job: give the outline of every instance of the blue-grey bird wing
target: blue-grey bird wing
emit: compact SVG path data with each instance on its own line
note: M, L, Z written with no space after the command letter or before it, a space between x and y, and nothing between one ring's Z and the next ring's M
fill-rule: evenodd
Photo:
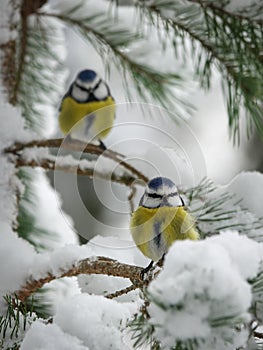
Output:
M110 89L107 83L105 81L106 89L107 87L108 96L110 96L113 100L115 103L115 100L113 96L111 94ZM114 115L114 120L116 117L116 112Z
M64 95L61 100L59 107L59 112L61 112L63 102L65 98L71 95L72 87L73 89L73 84L71 84L68 90Z

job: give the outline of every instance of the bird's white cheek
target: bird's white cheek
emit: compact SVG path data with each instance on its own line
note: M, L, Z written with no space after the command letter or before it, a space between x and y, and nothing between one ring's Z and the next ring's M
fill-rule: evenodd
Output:
M80 89L77 86L73 86L72 93L72 97L78 101L82 102L87 101L89 96L88 92L84 91Z
M173 197L169 197L167 200L168 204L171 206L177 207L178 206L182 206L183 204L181 198L179 196L175 196Z
M94 94L95 98L99 100L103 100L107 98L108 94L108 91L106 86L102 81L96 90L94 90Z
M161 201L157 198L146 197L143 202L143 204L145 207L152 208L156 208L160 206L161 205Z

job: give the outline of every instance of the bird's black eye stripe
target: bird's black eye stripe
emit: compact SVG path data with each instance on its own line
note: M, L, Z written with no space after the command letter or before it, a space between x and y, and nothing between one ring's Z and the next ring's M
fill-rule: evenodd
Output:
M178 194L178 192L175 192L171 193L168 195L166 196L171 197L179 195Z
M97 88L98 88L102 81L101 79L100 79L93 89L94 92Z
M81 90L87 92L91 92L92 90L93 89L88 89L76 83L75 82L75 86L79 88Z
M76 82L75 81L75 86L76 86L81 90L89 93L93 93L99 86L101 84L102 80L100 79L96 85L95 87L91 88L88 89L80 85Z
M147 196L151 198L162 198L162 195L155 193L147 193Z

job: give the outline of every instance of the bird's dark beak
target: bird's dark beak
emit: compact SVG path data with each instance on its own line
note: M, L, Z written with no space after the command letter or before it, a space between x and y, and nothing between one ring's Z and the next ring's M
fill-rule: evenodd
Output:
M162 204L159 206L168 206L169 205L168 200L166 196L163 196L162 200Z

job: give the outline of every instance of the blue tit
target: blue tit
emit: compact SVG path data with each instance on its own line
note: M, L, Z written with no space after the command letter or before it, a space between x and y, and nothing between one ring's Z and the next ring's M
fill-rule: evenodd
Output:
M136 211L132 214L130 225L132 236L135 243L142 253L153 261L158 261L162 258L174 241L188 239L195 240L199 240L199 234L195 227L193 218L187 211L175 185L170 179L163 177L157 177L150 180L140 201L139 206Z
M110 90L106 82L101 79L97 73L92 70L84 70L79 72L76 78L70 86L69 89L63 98L60 106L59 123L61 131L65 134L69 134L71 138L90 143L98 140L104 149L105 147L101 140L108 135L113 125L115 116L115 102L110 93Z

